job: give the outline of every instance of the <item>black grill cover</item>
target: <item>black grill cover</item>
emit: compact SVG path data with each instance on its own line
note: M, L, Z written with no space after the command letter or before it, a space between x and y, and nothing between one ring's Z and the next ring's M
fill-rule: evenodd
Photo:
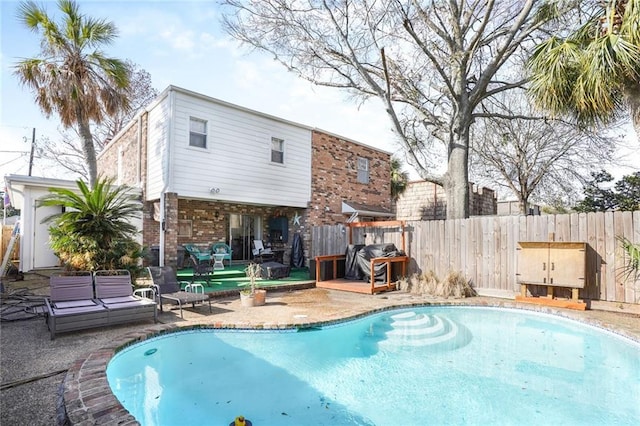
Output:
M370 261L372 258L387 257L395 257L399 255L398 251L395 245L391 243L387 243L385 244L374 244L365 246L358 251L356 258L357 263L365 281L369 281L371 272ZM377 264L374 268L374 273L375 281L386 281L387 265L385 264Z
M345 269L345 274L344 278L348 280L360 280L364 277L361 270L356 259L357 258L357 254L365 245L348 245L346 250Z
M290 265L296 268L302 268L304 265L304 252L301 238L299 232L296 232L293 238Z

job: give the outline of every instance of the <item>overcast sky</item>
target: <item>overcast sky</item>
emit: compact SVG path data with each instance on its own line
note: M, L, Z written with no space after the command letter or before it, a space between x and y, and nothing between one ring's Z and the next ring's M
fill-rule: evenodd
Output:
M119 30L119 38L105 51L111 56L131 60L150 73L155 88L161 91L169 85L175 85L219 99L306 125L316 127L402 156L381 103L376 98L363 105L358 105L349 99L348 93L335 89L313 86L289 73L267 55L256 52L250 53L220 31L219 10L215 1L178 1L148 0L126 1L80 0L80 12L95 18L103 18L113 22ZM34 103L32 93L20 86L11 69L20 58L37 56L39 52L39 37L22 26L16 19L19 1L0 0L1 56L0 154L0 178L6 174L27 174L32 129L36 128L36 138L48 137L53 140L59 139L59 123L56 117L46 119ZM32 175L61 178L74 178L46 167L36 157ZM636 153L635 160L629 160L629 167L612 170L618 176L639 169L638 143L633 141L631 150ZM49 13L58 16L56 1L42 1Z
M313 86L290 73L268 56L241 47L220 30L218 6L212 1L111 1L83 0L79 2L81 12L95 18L104 18L113 22L119 30L119 38L105 50L111 56L131 60L150 73L155 88L161 91L169 85L181 87L245 107L334 133L391 152L399 151L381 102L375 99L362 106L350 101L347 93L334 89ZM58 120L54 117L47 120L35 105L32 94L21 86L12 72L12 67L20 58L37 56L39 52L39 37L22 26L15 17L20 2L0 0L1 26L1 70L0 155L0 178L6 174L28 174L28 154L32 133L32 128L36 128L36 139L47 135L52 139L59 139ZM53 171L41 168L35 158L33 174L48 177ZM56 1L44 1L47 11L58 16ZM14 154L6 151L22 151Z

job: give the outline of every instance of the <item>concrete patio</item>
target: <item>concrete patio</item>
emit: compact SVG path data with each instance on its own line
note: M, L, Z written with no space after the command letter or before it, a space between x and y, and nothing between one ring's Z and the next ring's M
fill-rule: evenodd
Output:
M0 354L1 372L0 425L47 425L60 424L64 419L60 408L66 405L74 424L134 424L131 419L104 408L97 414L74 400L61 401L61 385L67 374L76 375L84 360L91 356L108 354L118 345L136 336L169 328L203 324L221 327L252 327L279 328L289 326L304 326L314 323L331 321L389 307L419 304L463 304L514 307L557 314L610 329L640 342L640 305L630 305L595 303L590 310L583 312L516 303L512 300L484 296L457 300L440 300L407 294L398 291L373 295L363 295L323 289L269 292L266 306L250 308L241 307L238 296L214 300L212 314L207 305L184 309L184 319L180 319L178 310L166 310L160 315L158 324L142 323L61 334L52 342L43 317L2 323L0 331L1 345ZM7 295L18 288L28 288L32 294L46 295L48 290L47 279L27 276L26 281L4 283Z

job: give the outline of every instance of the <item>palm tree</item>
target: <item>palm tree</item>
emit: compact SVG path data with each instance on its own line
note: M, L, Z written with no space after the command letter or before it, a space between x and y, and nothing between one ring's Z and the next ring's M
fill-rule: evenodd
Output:
M77 181L78 191L61 188L49 188L50 194L40 201L41 206L63 206L63 212L49 216L42 221L52 223L49 229L52 249L68 268L79 270L116 269L125 268L135 273L139 259L143 256L141 246L133 239L138 229L131 223L131 219L138 217L141 211L141 204L137 196L125 186L112 186L112 179L98 179L91 190L81 179Z
M39 57L23 59L14 66L14 73L22 84L32 89L37 104L48 118L53 112L58 115L65 128L75 127L81 139L83 152L88 168L90 186L97 180L96 154L90 127L90 122L100 123L104 117L128 108L129 73L125 63L117 59L108 57L100 50L101 46L111 43L117 35L117 31L113 23L102 20L97 20L80 14L78 6L73 0L58 0L58 6L63 15L62 21L57 23L48 15L44 9L32 1L21 3L19 10L19 18L22 23L41 36L41 51Z
M531 77L530 91L537 105L556 114L575 116L579 122L586 124L605 124L611 121L626 105L629 109L636 134L640 136L640 0L608 0L593 3L593 12L587 22L566 37L554 36L537 46L529 62Z
M393 200L397 201L398 197L406 190L408 182L409 177L407 172L402 171L402 164L400 160L392 156L390 165L391 171L391 195Z

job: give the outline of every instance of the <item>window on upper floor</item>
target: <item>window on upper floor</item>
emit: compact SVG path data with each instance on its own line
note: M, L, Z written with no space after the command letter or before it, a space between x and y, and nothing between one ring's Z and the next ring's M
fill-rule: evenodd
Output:
M190 132L189 137L189 145L193 147L203 148L207 149L207 121L191 117L190 118L190 123L189 128Z
M284 164L284 140L272 137L271 142L271 162L280 164Z
M357 162L357 183L369 184L369 160L366 158L358 157Z

